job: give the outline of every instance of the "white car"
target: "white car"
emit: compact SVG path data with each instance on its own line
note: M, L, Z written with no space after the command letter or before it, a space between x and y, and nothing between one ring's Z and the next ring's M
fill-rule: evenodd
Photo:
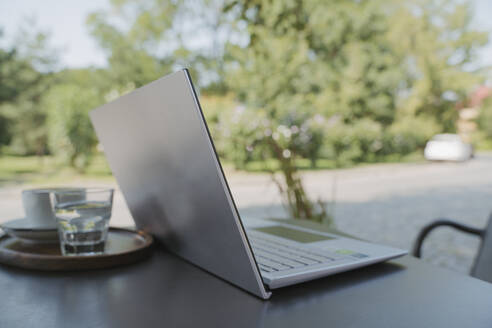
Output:
M427 142L424 152L424 156L427 160L436 161L465 161L473 157L473 149L472 145L463 141L459 135L453 134L439 134L434 136L431 140Z

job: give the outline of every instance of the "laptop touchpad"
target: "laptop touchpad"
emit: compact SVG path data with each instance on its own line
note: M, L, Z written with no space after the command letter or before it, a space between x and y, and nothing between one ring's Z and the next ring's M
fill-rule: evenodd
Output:
M278 225L273 226L261 227L251 229L254 230L273 235L283 238L292 240L298 242L303 243L307 243L323 241L335 239L335 238L324 235L308 232L301 230L293 229Z

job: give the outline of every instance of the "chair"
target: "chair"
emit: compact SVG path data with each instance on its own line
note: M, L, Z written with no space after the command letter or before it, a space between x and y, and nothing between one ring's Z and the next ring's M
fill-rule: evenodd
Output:
M485 281L492 282L492 212L491 214L486 227L483 229L472 227L447 219L439 219L425 226L419 233L413 247L412 253L415 257L420 258L422 254L421 250L423 242L429 233L438 227L444 226L451 227L463 232L475 235L481 238L481 244L473 264L470 275L477 278Z

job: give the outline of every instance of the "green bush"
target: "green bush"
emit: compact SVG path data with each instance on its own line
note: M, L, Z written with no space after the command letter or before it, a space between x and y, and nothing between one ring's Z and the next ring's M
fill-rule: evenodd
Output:
M403 156L413 152L424 147L427 141L434 135L440 132L440 127L433 119L422 117L405 117L405 118L397 121L389 128L388 133L385 138L386 145L384 155L397 154Z
M94 89L82 88L76 85L67 84L55 86L51 89L44 101L48 115L49 137L49 146L52 153L61 158L73 167L82 171L88 166L94 153L97 140L90 121L88 114L90 110L98 106L101 102L101 97Z
M477 122L480 129L484 133L486 137L492 139L492 97L490 97L486 99L482 105L479 116Z
M18 100L14 103L5 104L3 107L9 114L8 118L9 122L7 128L10 135L10 139L8 145L8 149L9 153L23 156L32 155L42 156L48 154L47 137L48 133L46 123L46 118L47 114L41 106L39 101L34 101L26 97Z
M358 146L360 150L360 156L354 159L357 162L373 162L377 161L384 146L383 141L383 129L381 124L369 119L361 119L355 123L352 127L354 131L353 136L354 141Z
M380 124L369 119L362 119L353 124L347 124L333 118L326 126L324 142L321 153L321 157L331 159L335 162L337 167L351 166L355 163L364 162L371 162L376 161L379 152L382 146L382 128Z
M3 145L7 145L9 144L11 139L10 124L10 120L6 117L0 114L0 152L1 154L2 147Z
M320 155L321 158L329 159L334 161L337 167L345 167L360 163L377 162L385 161L390 158L397 159L423 148L425 144L432 136L440 131L439 127L433 120L419 117L415 118L408 118L404 120L397 121L387 128L383 129L382 125L370 119L361 119L352 124L343 123L341 120L334 119L326 125L324 141Z

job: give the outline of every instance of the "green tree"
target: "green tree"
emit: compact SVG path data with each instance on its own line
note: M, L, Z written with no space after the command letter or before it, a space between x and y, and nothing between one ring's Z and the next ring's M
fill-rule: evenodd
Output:
M29 61L20 57L15 48L7 51L0 49L0 124L2 127L0 130L0 145L11 145L14 151L20 154L32 154L43 155L46 151L46 145L45 114L39 109L39 101L49 84L50 79L49 75L38 72Z
M477 122L480 129L485 135L488 139L492 140L492 97L489 96L489 97L484 100L481 106L480 111L479 118L478 116Z
M282 183L278 183L279 189L286 199L289 211L294 218L322 220L326 214L321 206L317 206L306 195L296 164L296 158L300 156L311 158L313 162L317 159L323 138L323 129L316 128L316 117L322 127L334 120L340 120L344 124L350 124L360 119L375 120L385 127L394 121L396 91L395 86L401 78L398 62L384 37L387 29L385 14L375 1L347 1L343 2L309 1L273 1L246 1L240 4L232 3L230 9L240 13L240 18L248 23L247 46L232 45L230 50L233 55L234 65L228 80L230 86L258 121L265 121L265 131L259 140L255 139L249 147L262 147L265 158L274 158L279 162L284 178ZM305 153L309 148L311 156Z
M169 41L166 34L170 30L176 6L172 1L144 1L138 2L126 0L112 0L111 9L92 13L87 18L87 24L91 33L102 48L107 53L109 66L106 72L108 81L117 92L128 91L134 88L139 87L156 79L169 72L171 67L171 62L167 56L157 56L160 52L165 50L164 40Z
M324 215L306 195L296 165L296 157L308 157L314 163L321 154L331 156L338 166L359 162L377 160L394 152L404 155L421 147L433 133L453 130L456 117L454 106L480 79L466 68L473 61L476 50L486 42L487 35L473 30L470 26L471 11L469 5L453 1L430 0L382 1L378 0L338 1L308 0L304 1L251 0L247 1L230 1L225 11L237 13L237 33L242 34L241 42L229 45L230 60L229 65L228 84L245 106L247 121L257 121L257 128L263 133L255 133L249 129L236 129L243 136L231 138L251 155L235 157L246 162L258 151L265 158L275 158L279 163L285 180L278 187L286 199L291 216L316 220ZM303 124L318 116L322 128L315 125ZM296 133L302 125L306 129L306 133Z
M48 113L49 143L52 153L66 161L66 163L82 172L89 165L95 151L97 140L91 123L89 117L88 112L101 104L102 100L99 91L95 88L88 88L73 84L59 84L50 89L44 100L44 105Z
M483 77L469 67L476 59L478 50L488 42L488 33L475 30L472 26L473 15L471 2L448 0L407 0L405 1L395 1L387 6L389 23L391 27L387 33L389 42L400 59L405 78L400 81L401 91L398 96L398 120L403 121L418 116L425 120L430 120L439 126L441 131L452 132L456 129L455 124L457 117L456 102L465 101L468 95L478 84L483 82Z
M109 67L107 71L110 83L119 88L120 93L145 84L181 67L191 66L194 80L209 93L225 93L227 87L224 83L224 49L225 41L229 36L230 29L223 22L228 21L229 16L222 13L223 0L184 1L150 0L137 1L127 0L112 0L110 9L91 13L87 18L87 24L92 35L107 54Z
M12 151L22 155L31 154L44 155L47 151L46 113L42 110L40 103L43 95L49 88L53 80L52 72L56 63L56 58L47 43L48 35L42 32L33 32L25 27L29 24L32 28L32 21L26 21L21 27L15 39L15 46L8 49L0 49L0 126L0 144L9 145Z

